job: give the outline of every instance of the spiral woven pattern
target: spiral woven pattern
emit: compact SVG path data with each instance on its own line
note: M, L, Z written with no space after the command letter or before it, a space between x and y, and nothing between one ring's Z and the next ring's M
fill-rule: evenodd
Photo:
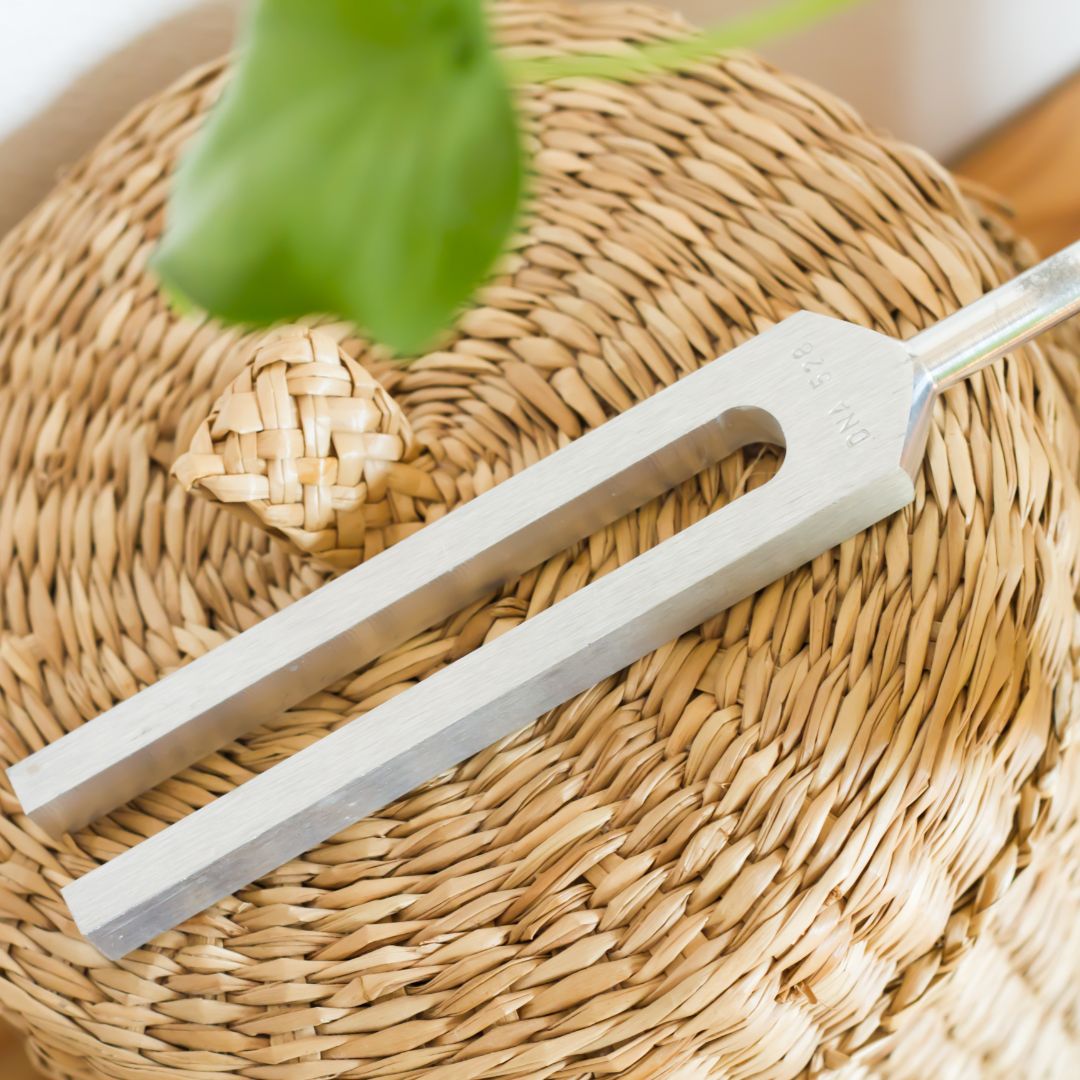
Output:
M415 500L443 503L442 497L430 474L409 465L417 450L410 426L390 394L326 332L291 326L276 329L254 343L249 362L213 406L210 416L200 425L187 452L178 459L172 472L187 487L218 501L249 510L261 524L332 567L351 567L421 526Z
M1064 327L940 400L914 504L129 956L111 964L80 938L59 895L60 886L375 705L759 484L777 467L769 451L749 447L74 836L55 841L36 830L0 784L0 1004L49 1074L74 1080L420 1078L968 1077L1073 1076L1080 1056L1080 767L1075 742L1078 663L1077 333ZM416 437L415 468L440 496L412 503L419 524L469 498L799 308L830 313L902 338L991 287L1033 257L921 153L870 131L843 103L748 56L732 55L688 73L630 86L580 80L523 91L535 177L532 207L512 252L444 348L400 369L337 323L319 327L386 387ZM0 728L5 762L18 759L320 585L328 574L314 560L208 500L191 496L169 472L225 390L247 370L259 340L172 313L146 272L175 158L222 87L214 65L146 103L104 141L0 247ZM503 3L495 15L505 47L537 54L680 34L680 22L644 6Z

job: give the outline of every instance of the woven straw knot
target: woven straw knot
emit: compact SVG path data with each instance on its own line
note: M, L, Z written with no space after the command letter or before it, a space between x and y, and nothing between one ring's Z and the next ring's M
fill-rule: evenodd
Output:
M177 460L172 471L184 486L220 502L249 509L262 525L293 541L299 548L335 566L350 566L420 526L411 500L436 500L440 496L429 474L409 464L417 455L417 445L407 420L388 392L327 333L305 327L281 327L260 340L248 363L216 402L209 417L199 426L188 451Z

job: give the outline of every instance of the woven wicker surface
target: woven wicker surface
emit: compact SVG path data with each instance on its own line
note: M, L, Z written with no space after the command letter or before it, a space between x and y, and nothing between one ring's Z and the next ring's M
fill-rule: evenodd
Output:
M417 500L446 506L443 495L430 473L410 464L416 453L415 437L399 406L377 380L343 350L333 336L316 329L279 327L251 344L249 360L196 431L188 451L178 459L172 471L189 490L195 489L217 501L250 511L255 520L331 567L346 568L372 556L422 525Z
M768 453L744 451L79 834L56 842L32 828L5 786L0 793L0 1005L27 1033L35 1058L57 1077L139 1078L497 1077L1074 1076L1080 1056L1080 846L1074 683L1077 645L1077 334L1062 329L941 401L913 505L420 790L114 965L80 939L57 892L64 883L759 483L776 467ZM632 87L583 82L528 92L537 196L516 251L445 349L399 371L340 326L322 327L388 389L416 436L415 468L441 495L409 510L423 523L801 306L905 336L1011 273L1032 254L974 209L933 161L868 131L846 106L747 57L732 57L694 75ZM217 67L197 73L136 112L0 247L0 720L6 760L18 758L320 584L326 572L234 514L187 494L168 471L262 341L171 315L143 268L160 226L168 168L221 86ZM554 1L500 7L501 37L513 47L560 48L677 32L672 17L621 3L579 9Z

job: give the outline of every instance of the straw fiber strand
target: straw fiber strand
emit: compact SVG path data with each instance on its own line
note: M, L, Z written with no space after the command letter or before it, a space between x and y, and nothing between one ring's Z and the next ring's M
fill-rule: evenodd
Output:
M913 505L843 545L115 964L79 937L58 892L69 881L762 482L778 465L769 449L742 451L78 834L54 842L28 823L5 785L0 790L0 1004L54 1077L221 1080L561 1078L1073 1076L1080 1057L1080 766L1075 743L1078 649L1077 332L1064 327L941 400ZM401 369L340 324L318 327L383 386L394 404L378 421L412 430L415 493L386 487L386 524L421 525L802 306L905 337L1010 275L1034 256L921 153L868 130L844 104L747 56L732 55L688 73L634 86L578 81L523 91L536 174L531 208L510 256L444 347ZM321 584L329 571L245 519L185 490L169 471L266 340L171 313L144 268L161 226L168 171L222 86L217 64L144 104L0 246L0 723L5 761L16 760ZM603 47L682 32L675 18L642 6L545 1L497 8L501 41L522 53Z

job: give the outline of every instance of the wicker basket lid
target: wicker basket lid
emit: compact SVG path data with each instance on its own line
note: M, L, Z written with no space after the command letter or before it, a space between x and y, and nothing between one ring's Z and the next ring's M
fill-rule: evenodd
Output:
M54 1076L134 1078L527 1077L879 1076L1066 1074L1079 1057L1078 752L1071 746L1077 637L1077 332L1063 328L940 401L914 504L467 762L114 965L81 940L58 893L60 886L759 483L777 466L769 451L745 450L76 835L54 842L27 822L6 786L0 792L0 1002ZM378 521L416 528L799 307L828 312L902 337L984 290L1031 257L924 155L871 132L840 102L747 56L734 55L684 75L633 86L579 81L527 91L535 200L514 251L444 349L399 369L339 324L298 332L314 351L332 340L345 375L385 405L369 432L399 435L416 494L387 485ZM6 761L16 760L321 584L320 564L208 500L192 498L169 472L228 387L240 384L264 340L173 315L143 268L160 228L168 171L222 85L217 64L143 105L55 190L0 249L0 720ZM677 19L637 5L545 2L498 7L499 32L508 47L548 51L679 33Z

